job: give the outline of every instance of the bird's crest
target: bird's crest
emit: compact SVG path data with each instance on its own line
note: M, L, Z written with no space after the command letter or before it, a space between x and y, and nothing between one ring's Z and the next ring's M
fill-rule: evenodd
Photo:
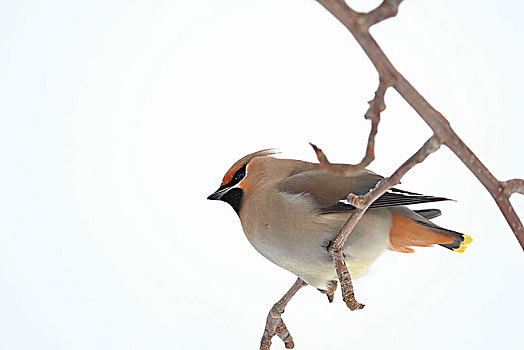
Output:
M258 157L264 157L272 155L276 153L273 149L267 149L258 151L245 156L239 160L228 170L224 176L221 186L228 184L232 180L235 173L242 167L250 162L253 158Z

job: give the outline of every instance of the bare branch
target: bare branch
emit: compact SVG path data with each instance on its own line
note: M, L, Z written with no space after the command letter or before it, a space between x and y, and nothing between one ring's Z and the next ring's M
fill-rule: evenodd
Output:
M359 196L351 194L347 197L350 204L358 208L367 208L379 197L392 187L400 183L401 178L416 165L422 162L432 153L433 153L439 149L441 145L434 134L430 139L428 139L422 147L404 163L389 177L382 180L372 189L366 195Z
M372 124L365 155L361 162L355 165L331 164L321 149L311 143L320 163L319 169L340 174L351 175L361 171L374 160L374 144L380 120L380 112L384 110L384 95L389 86L393 86L429 126L434 132L433 136L389 177L382 180L366 194L361 196L350 194L346 200L356 208L328 248L333 260L341 286L343 299L352 311L365 307L356 301L351 280L342 251L347 238L371 204L389 189L400 182L401 178L416 165L424 161L428 155L436 151L443 144L452 150L479 180L493 197L524 250L524 229L508 198L514 193L524 194L524 179L514 179L502 182L498 181L453 130L445 117L431 106L395 68L369 33L369 27L397 14L399 5L402 0L384 0L381 5L367 14L359 13L353 10L342 0L316 0L347 27L374 65L379 74L379 86L365 116ZM272 337L276 334L284 341L286 348L293 348L294 344L290 334L281 318L284 308L299 289L307 284L299 278L280 301L275 304L269 313L260 349L269 349ZM336 287L336 280L326 291L322 291L331 303Z
M366 26L367 20L362 17L371 16L372 12L381 13L385 10L378 10L381 6L387 7L386 1L376 9L368 14L360 14L354 11L342 0L316 0L348 28L376 68L381 79L392 85L429 126L440 143L444 144L453 151L456 155L470 170L484 186L492 196L515 234L522 248L524 249L524 227L511 204L505 190L508 186L503 186L465 144L454 131L445 117L430 105L406 79L397 71L376 42L370 35Z
M342 289L343 299L351 310L361 309L365 306L358 303L355 299L351 279L342 252L343 247L349 235L372 203L389 189L400 182L400 179L412 168L426 159L428 155L439 149L440 143L435 136L432 136L420 149L403 164L389 177L382 180L372 189L366 195L360 196L352 195L348 196L348 201L356 207L343 227L329 246L328 250L332 256Z
M349 309L353 311L364 308L365 305L357 302L354 296L354 291L352 282L343 254L342 249L337 249L332 242L328 249L332 257L340 284L342 293L343 300L346 304ZM356 209L352 214L350 218L354 216L358 217L356 220L357 223L358 221L365 211L364 209ZM337 236L338 237L342 235L342 230ZM347 235L344 237L347 238Z
M330 280L332 281L328 281L327 284L328 289L327 290L323 290L319 289L320 292L327 295L327 296L329 303L332 303L334 298L334 294L337 288L337 281L335 280Z
M327 167L331 164L328 160L323 151L314 144L310 142L311 143L309 143L314 150L319 161L321 169L322 168Z
M506 194L506 189L502 183L498 181L476 156L450 128L450 134L448 134L445 145L453 151L484 186L494 199L500 210L513 231L522 248L524 249L524 228L518 216L509 200L509 195ZM513 185L520 180L511 180Z
M281 318L280 323L275 330L277 334L281 339L284 343L286 348L290 349L294 348L294 342L292 337L285 324Z
M369 107L365 115L365 118L370 120L372 124L369 136L365 155L361 162L355 166L360 170L366 168L375 158L374 153L375 141L375 137L378 131L378 125L380 121L380 113L385 110L386 106L385 107L384 99L385 93L389 86L385 81L382 80L381 79L373 100L369 101ZM345 175L351 175L346 173Z
M374 152L375 144L375 137L378 131L378 125L380 121L380 113L385 110L386 107L384 101L386 91L390 85L385 80L380 80L379 85L376 91L373 99L369 101L369 107L365 114L365 118L371 121L371 128L365 154L360 163L354 165L350 164L336 164L330 163L322 150L312 143L309 144L313 147L320 164L319 169L333 173L346 176L354 175L362 172L375 158Z
M395 17L398 11L398 7L402 0L384 0L381 5L364 16L364 23L368 28L375 24L380 22L391 17Z
M271 345L271 339L277 334L284 342L287 349L290 349L294 347L293 340L282 319L281 316L286 306L291 299L299 290L308 284L298 277L296 281L286 294L276 303L272 307L267 317L266 325L263 336L261 340L260 350L269 350Z
M524 195L524 180L520 179L513 179L511 180L505 181L501 183L501 184L504 189L504 194L509 197L514 193L518 193Z

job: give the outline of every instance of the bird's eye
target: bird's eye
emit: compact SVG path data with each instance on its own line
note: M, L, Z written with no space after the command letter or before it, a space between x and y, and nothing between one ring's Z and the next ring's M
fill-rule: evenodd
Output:
M245 176L246 172L246 167L244 166L236 172L234 176L234 180L237 182L241 181Z

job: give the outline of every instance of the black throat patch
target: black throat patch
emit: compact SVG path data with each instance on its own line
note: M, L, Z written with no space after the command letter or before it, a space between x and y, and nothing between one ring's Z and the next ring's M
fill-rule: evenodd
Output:
M231 205L237 214L238 216L240 211L242 202L243 194L243 190L237 187L230 190L223 195L220 199L220 200L225 202Z

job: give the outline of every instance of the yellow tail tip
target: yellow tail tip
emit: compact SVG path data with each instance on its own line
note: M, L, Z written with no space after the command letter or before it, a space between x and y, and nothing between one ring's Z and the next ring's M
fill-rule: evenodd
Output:
M454 251L459 253L463 253L467 247L473 240L470 236L464 234L464 240L463 240L458 248L454 249Z

